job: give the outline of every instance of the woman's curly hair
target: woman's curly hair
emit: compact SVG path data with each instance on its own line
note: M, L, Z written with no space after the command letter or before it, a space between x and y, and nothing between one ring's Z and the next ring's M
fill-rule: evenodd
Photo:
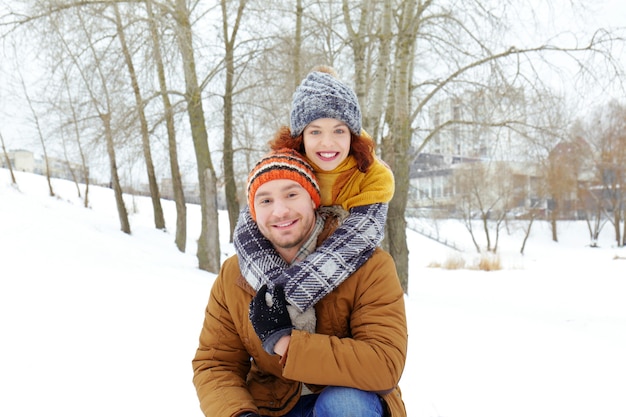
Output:
M371 137L364 133L357 135L351 132L351 142L349 154L355 157L359 171L366 173L374 161L374 143ZM294 138L291 135L291 129L287 126L282 126L276 133L273 139L268 142L269 146L271 150L277 150L283 148L288 148L293 149L305 156L303 133Z

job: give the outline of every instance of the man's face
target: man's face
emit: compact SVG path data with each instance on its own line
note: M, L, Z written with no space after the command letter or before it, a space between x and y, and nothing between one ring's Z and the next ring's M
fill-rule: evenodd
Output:
M307 191L297 182L285 179L267 181L257 189L254 200L254 206L256 213L256 221L260 231L275 247L277 251L286 261L291 262L299 249L311 232L315 223L315 205Z

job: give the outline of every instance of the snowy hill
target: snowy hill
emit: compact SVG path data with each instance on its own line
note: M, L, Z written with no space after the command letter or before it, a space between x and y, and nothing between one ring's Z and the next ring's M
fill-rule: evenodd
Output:
M187 254L176 251L173 233L154 230L149 199L126 196L131 219L132 236L121 233L111 189L90 188L91 209L84 208L73 183L53 179L55 197L50 197L44 177L16 172L19 190L11 186L8 170L0 169L0 383L2 387L0 415L13 417L46 415L81 416L201 416L191 379L191 359L194 354L213 275L197 269L194 244L199 232L199 207L189 206ZM409 231L411 273L407 303L410 330L409 355L401 386L410 417L553 417L626 416L626 364L626 251L612 247L610 230L604 230L600 249L588 248L584 224L563 224L559 243L551 242L546 224L536 225L523 258L519 253L520 235L501 236L503 270L494 272L432 269L426 265L452 256L450 249ZM469 237L457 223L444 223L439 230L462 242ZM174 205L164 200L167 225L175 225ZM222 249L225 257L234 253L223 232ZM227 215L221 212L222 232L227 231ZM477 255L466 253L468 260Z

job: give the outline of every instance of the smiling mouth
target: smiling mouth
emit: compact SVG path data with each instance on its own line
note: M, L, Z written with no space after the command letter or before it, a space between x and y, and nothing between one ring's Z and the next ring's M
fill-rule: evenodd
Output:
M273 227L278 228L287 228L291 226L297 222L297 220L290 220L292 221L288 221L279 223L273 225Z
M318 155L323 159L332 159L336 157L339 153L337 152L319 152Z

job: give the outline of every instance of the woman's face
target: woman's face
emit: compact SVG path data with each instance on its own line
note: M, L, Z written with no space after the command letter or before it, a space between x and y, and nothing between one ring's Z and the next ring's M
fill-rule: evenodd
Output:
M339 120L331 118L323 118L315 120L305 127L303 134L303 140L306 157L323 171L331 171L347 158L350 152L351 136L350 131L346 124Z

